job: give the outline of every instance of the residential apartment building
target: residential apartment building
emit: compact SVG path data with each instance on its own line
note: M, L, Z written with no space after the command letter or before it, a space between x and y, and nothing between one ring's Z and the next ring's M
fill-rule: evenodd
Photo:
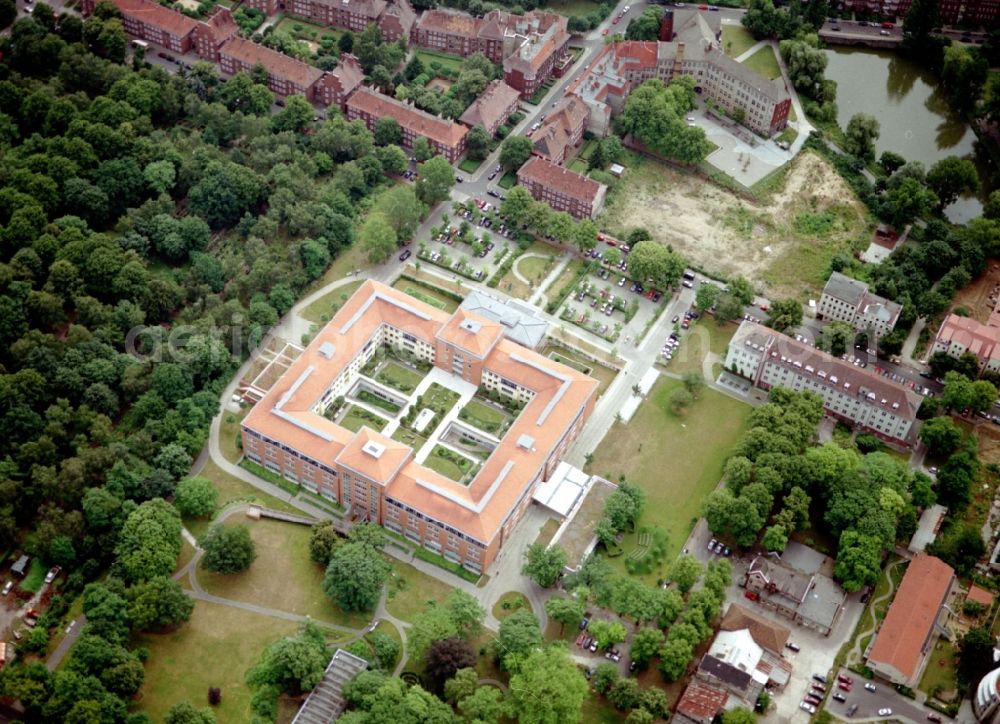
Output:
M223 72L230 75L242 72L249 72L258 65L264 67L267 72L267 84L270 90L279 95L284 96L295 94L301 95L311 100L313 96L313 88L323 75L322 70L291 57L243 38L233 38L224 44L220 50L220 65Z
M372 131L378 119L386 117L394 118L400 125L403 136L401 145L409 151L413 143L418 137L426 138L436 153L446 157L453 164L464 153L468 131L465 126L431 114L405 102L400 101L363 86L351 96L346 105L346 112L349 120L362 119Z
M416 14L408 0L285 0L285 10L287 14L303 18L322 25L341 28L359 33L372 24L377 24L385 42L395 42L401 38L408 39L416 20Z
M566 92L580 96L589 108L588 130L602 136L608 134L612 116L621 112L632 89L654 77L668 84L675 76L684 75L694 78L696 90L726 111L743 111L743 125L762 136L771 137L786 127L792 99L780 78L773 81L763 78L726 55L720 47L721 28L718 16L687 10L674 10L673 27L676 39L668 42L632 41L608 44Z
M755 323L744 321L729 344L725 365L727 369L750 380L756 386L766 390L779 385L796 391L810 390L822 396L827 414L887 441L906 446L912 442L917 411L922 398L913 390L891 382L882 376Z
M976 717L976 721L982 724L1000 724L1000 667L985 675L980 681L972 700L973 712Z
M513 342L503 325L462 308L451 315L371 279L360 287L247 415L242 424L243 454L271 471L347 508L347 515L377 523L473 571L481 572L491 564L531 501L533 489L551 475L591 412L597 395L598 381ZM434 383L459 393L460 401L435 427L423 429L428 441L415 450L391 437L406 411ZM477 474L464 486L423 464L431 450L451 434L489 442L492 451L481 463ZM355 399L359 390L399 400L404 404L380 434L366 424L355 433L325 416L339 396ZM487 436L457 418L457 408L482 390L524 403L501 438ZM409 396L392 390L363 373L366 366L380 351L388 349L432 365L419 386Z
M489 83L484 91L468 108L458 120L470 128L477 126L483 127L491 137L495 135L498 129L518 108L520 97L518 91L510 87L503 80L494 80Z
M179 54L188 52L194 45L194 33L200 22L150 0L113 0L122 17L123 28L129 36L153 43ZM82 0L80 10L84 17L89 17L96 6L98 0Z
M577 218L594 218L604 205L607 187L589 178L567 170L547 160L536 156L528 160L517 172L518 184L526 188L536 200L543 201L557 211L566 211Z
M199 56L214 63L218 63L220 59L220 49L225 42L238 35L239 29L229 8L217 4L203 22L199 22L194 31L193 38L195 49Z
M518 90L523 98L531 98L541 86L554 75L557 65L565 56L570 40L566 17L550 13L533 12L520 17L514 16L514 21L508 26L506 38L510 37L513 51L503 59L504 78L508 85Z
M363 69L355 55L348 53L341 53L336 67L331 71L325 72L323 77L315 87L314 92L315 99L327 106L336 106L343 112L346 108L347 99L363 84L365 78Z
M534 154L560 165L566 162L571 154L582 142L589 111L582 99L575 95L566 95L560 100L546 119L545 123L532 137Z
M876 675L894 684L916 688L925 669L937 636L943 633L949 635L945 626L950 614L947 604L956 582L955 571L937 557L919 553L910 562L892 602L880 627L866 653L866 664Z
M824 287L817 309L817 318L840 321L850 324L859 331L869 331L877 338L890 333L898 320L902 307L898 304L870 292L867 284L834 271Z
M940 0L937 10L940 23L947 25L955 25L960 23L968 25L977 25L987 29L992 29L998 27L998 12L1000 12L1000 0ZM912 5L912 0L844 0L844 10L870 13L882 18L902 22Z
M1000 327L989 324L983 324L971 318L949 314L940 327L932 349L932 353L942 352L957 358L967 352L975 355L979 361L981 371L1000 372ZM991 323L997 321L999 316L995 312L990 319Z

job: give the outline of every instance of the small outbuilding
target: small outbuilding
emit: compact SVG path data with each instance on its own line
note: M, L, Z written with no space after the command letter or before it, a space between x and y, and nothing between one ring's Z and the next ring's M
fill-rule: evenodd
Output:
M21 555L11 568L11 572L16 575L24 577L27 573L30 562L30 557L27 555Z

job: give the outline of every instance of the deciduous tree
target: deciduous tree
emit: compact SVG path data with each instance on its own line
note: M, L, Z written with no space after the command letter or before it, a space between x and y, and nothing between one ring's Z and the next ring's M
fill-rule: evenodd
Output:
M383 586L391 570L391 566L374 547L359 542L349 542L334 549L329 562L322 586L325 593L344 609L352 611L363 611L372 610L377 603Z
M215 524L199 542L200 547L205 551L200 564L205 570L227 574L238 573L247 570L256 558L256 545L246 524Z

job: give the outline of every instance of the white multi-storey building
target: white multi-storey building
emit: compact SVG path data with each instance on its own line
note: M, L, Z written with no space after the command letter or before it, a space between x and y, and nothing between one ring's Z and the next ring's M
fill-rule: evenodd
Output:
M826 284L820 298L817 310L817 318L841 321L850 324L860 331L871 330L878 338L893 331L902 309L900 305L877 295L870 293L868 285L837 272L833 272Z
M752 322L743 322L730 343L725 364L727 369L752 381L755 386L767 389L778 386L798 391L809 390L822 396L828 414L890 442L906 445L911 444L916 416L921 400L919 395L876 374Z

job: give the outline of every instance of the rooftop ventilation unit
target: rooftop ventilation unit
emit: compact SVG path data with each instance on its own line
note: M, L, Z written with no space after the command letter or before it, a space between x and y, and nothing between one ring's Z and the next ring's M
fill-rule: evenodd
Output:
M470 319L466 319L461 322L458 326L463 330L475 334L481 330L481 324L475 321Z
M517 442L517 446L522 449L530 451L534 447L535 440L531 435L523 434L519 436Z
M327 341L321 344L319 348L319 352L324 358L328 359L332 359L335 353L335 346L331 342Z
M374 441L369 441L362 447L362 451L368 455L376 459L379 459L385 451L385 446Z

